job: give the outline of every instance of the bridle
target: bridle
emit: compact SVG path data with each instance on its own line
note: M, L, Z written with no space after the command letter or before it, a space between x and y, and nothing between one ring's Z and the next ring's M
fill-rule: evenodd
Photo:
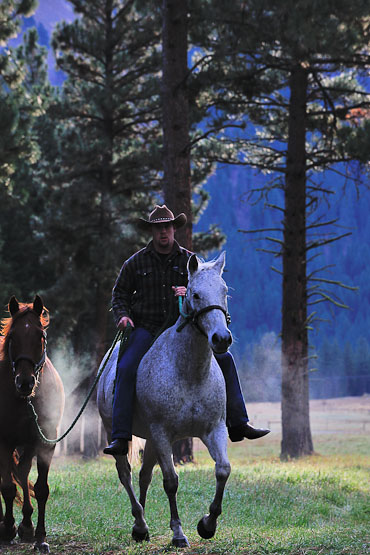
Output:
M183 298L179 297L179 311L184 320L176 329L177 332L180 332L187 324L191 324L193 326L203 335L206 337L208 336L198 323L198 318L203 314L215 309L220 310L224 313L225 319L228 327L232 321L230 315L222 306L218 305L209 305L196 311L197 310L190 310L190 312L184 312L182 308L182 299ZM185 296L185 303L187 300Z
M11 344L12 340L9 338L8 348L9 360L11 364L14 377L16 373L16 367L17 363L21 360L26 360L33 365L33 370L36 380L37 380L39 374L46 361L47 345L47 335L45 330L42 330L43 337L44 341L44 346L43 353L40 360L35 363L33 359L26 355L20 355L14 360L12 356L11 348Z

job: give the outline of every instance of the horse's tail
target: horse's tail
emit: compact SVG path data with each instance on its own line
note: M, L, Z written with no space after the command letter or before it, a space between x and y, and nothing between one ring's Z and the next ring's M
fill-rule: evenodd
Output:
M141 438L134 436L132 436L132 440L129 444L129 448L128 459L131 465L139 462L141 461L141 457L144 449L145 444L145 440Z
M12 465L12 475L13 481L17 487L15 501L17 505L22 505L23 501L23 497L21 489L21 481L20 481L18 469L21 456L17 449L13 452ZM28 484L31 497L35 497L34 486L32 482L28 479Z

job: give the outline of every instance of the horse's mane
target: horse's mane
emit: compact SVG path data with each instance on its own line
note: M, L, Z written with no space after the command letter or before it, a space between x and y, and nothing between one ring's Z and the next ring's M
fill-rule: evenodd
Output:
M33 312L33 303L19 303L19 311L13 318L12 316L6 317L0 320L0 332L2 337L0 337L0 361L4 359L6 355L7 351L7 340L12 326L15 319L24 314L28 312ZM50 319L48 310L45 307L40 318L40 322L43 329L46 329L49 324Z

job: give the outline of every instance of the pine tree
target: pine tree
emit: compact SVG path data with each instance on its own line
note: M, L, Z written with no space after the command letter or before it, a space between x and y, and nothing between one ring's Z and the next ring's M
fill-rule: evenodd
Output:
M0 3L0 43L3 48L0 53L0 184L7 187L11 186L10 178L14 172L14 164L21 158L27 158L31 159L34 155L33 144L29 133L30 125L30 117L26 99L26 92L23 86L23 71L16 58L15 49L8 46L9 40L19 35L22 16L30 16L34 11L37 5L37 0L9 0Z
M53 136L50 141L54 146L49 156L45 147L45 155L52 168L45 171L48 211L47 232L53 239L46 256L55 264L57 280L48 293L58 311L57 323L69 334L74 330L74 346L77 352L90 351L94 368L106 350L107 319L113 283L122 262L144 243L146 238L138 237L133 226L136 216L146 213L152 202L151 191L158 187L159 149L158 143L159 79L160 57L158 51L159 36L150 16L145 17L135 12L135 1L97 0L88 3L74 0L70 1L79 17L72 24L62 23L57 25L52 41L58 67L65 73L66 79L57 101L49 110L49 118L55 122ZM61 301L66 290L70 293L68 306Z
M283 292L282 315L282 420L283 424L282 459L313 453L313 447L309 421L308 365L308 327L316 318L315 313L308 314L308 305L333 298L322 288L334 284L314 268L309 274L307 266L314 257L309 258L314 249L337 239L329 228L324 238L317 234L333 223L315 219L315 209L327 192L322 181L324 171L332 167L346 178L357 178L349 162L355 158L364 161L343 139L343 129L348 130L348 116L354 108L368 108L370 99L361 81L368 69L366 50L369 38L367 1L359 0L350 4L341 1L333 6L332 2L290 1L279 4L269 0L250 0L240 5L239 10L223 1L212 2L212 18L207 19L208 34L203 32L201 9L209 10L210 3L195 3L197 20L193 26L193 42L203 48L199 65L205 69L199 72L200 85L206 89L209 101L209 117L213 126L226 129L220 136L213 138L215 161L250 166L272 176L266 189L281 188L284 194L284 206L274 206L282 215L282 228L274 230L271 240L276 249L269 249L282 260L282 282ZM227 150L217 154L220 145ZM238 130L231 134L231 127Z
M3 90L8 96L9 103L15 110L15 120L12 124L12 134L2 136L5 146L3 151L7 159L6 170L2 173L3 181L0 191L0 236L3 240L0 246L0 255L2 270L2 281L1 286L3 306L6 306L10 296L14 294L20 299L26 301L32 299L34 294L47 286L52 275L42 263L43 249L43 237L39 234L35 234L34 224L40 215L42 204L42 197L36 170L41 166L38 139L38 122L44 113L50 91L47 73L46 49L39 47L36 29L30 29L23 37L23 41L20 46L9 49L9 55L3 82L8 82L9 72L12 76L11 85L5 86ZM11 156L7 157L7 149L11 149ZM5 110L6 102L1 108Z

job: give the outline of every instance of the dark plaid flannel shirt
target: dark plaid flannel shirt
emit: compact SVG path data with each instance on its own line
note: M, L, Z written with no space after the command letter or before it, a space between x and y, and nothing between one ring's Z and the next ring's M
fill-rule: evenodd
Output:
M151 241L145 248L139 251L124 262L114 286L112 294L112 307L116 325L123 316L129 316L133 321L136 327L142 327L154 334L163 326L169 316L178 315L178 300L174 295L172 286L186 286L188 281L187 262L192 253L181 246L175 241L171 253L164 263L156 252Z

